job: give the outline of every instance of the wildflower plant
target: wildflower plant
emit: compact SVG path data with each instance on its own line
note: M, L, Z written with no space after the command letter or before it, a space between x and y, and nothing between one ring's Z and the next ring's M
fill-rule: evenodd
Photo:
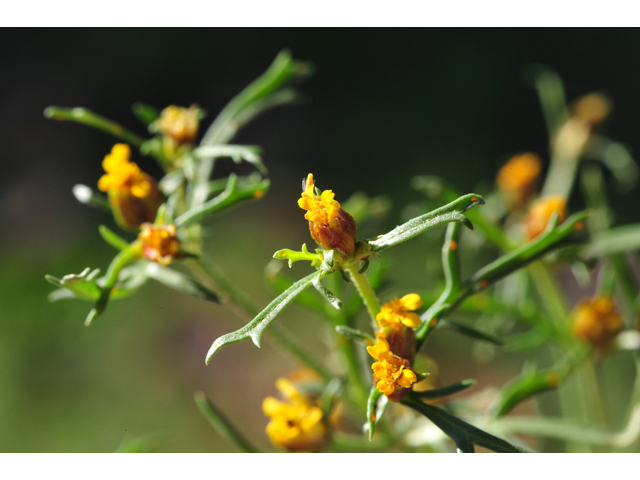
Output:
M265 433L280 451L443 451L474 452L477 445L498 452L523 452L535 449L516 434L563 439L569 451L631 447L640 435L640 381L638 371L626 426L616 432L602 425L606 409L594 364L619 350L632 350L636 368L640 370L640 337L635 322L640 314L640 300L627 253L640 248L640 224L614 227L601 167L612 168L615 180L629 190L637 180L637 168L625 147L597 133L611 110L607 98L593 93L566 107L559 76L541 66L529 73L541 99L550 136L550 167L543 180L544 156L525 152L512 157L497 174L495 191L462 194L441 179L427 176L415 177L411 184L438 208L425 212L424 203L413 205L423 211L390 231L369 238L358 236L358 226L384 201L359 195L341 203L332 190L320 190L312 173L303 180L301 195L297 200L316 248L279 249L265 271L268 283L279 294L260 312L205 253L203 222L242 201L260 199L270 188L259 147L230 144L237 130L266 109L293 101L298 93L284 84L309 74L311 67L282 51L268 71L237 96L220 113L195 145L205 113L198 106L157 109L137 103L133 111L147 126L152 138L142 138L116 123L83 109L47 108L45 115L58 120L71 120L98 128L120 139L103 161L105 172L97 186L108 198L86 186L74 187L77 200L112 214L120 227L138 236L130 241L101 225L99 233L118 252L102 277L98 269L48 280L58 287L50 299L77 298L93 303L85 323L89 325L104 313L109 301L133 294L149 279L209 301L230 303L247 324L214 340L204 360L215 367L215 355L224 347L249 339L258 347L266 334L307 369L307 377L277 380L280 398L267 397L261 405L268 422ZM443 327L483 344L513 352L551 351L555 363L540 369L527 362L522 374L509 381L482 407L468 397L442 405L443 400L477 384L470 378L437 388L432 382L433 362L425 357L427 344ZM388 265L384 253L435 227L445 231L441 254L444 282L440 293L427 292L422 286L390 296L384 285ZM276 323L279 316L293 301L329 321L340 368L312 356L307 347ZM584 285L597 268L599 280L596 293L578 304L572 313L555 273L567 264ZM244 452L258 451L207 397L197 392L196 404L215 428ZM507 416L521 402L548 391L558 391L563 418ZM471 274L461 268L460 245L470 230L480 240L468 248L490 250L496 259ZM225 157L254 164L257 172L249 176L210 180L216 162ZM132 146L140 156L154 158L166 174L156 182L133 161ZM309 274L298 280L290 279L275 262L309 261ZM579 178L588 210L571 213L566 205ZM370 327L359 329L356 320L364 306ZM191 276L170 268L175 261L185 262ZM459 316L473 316L475 325L460 321ZM329 186L331 179L322 178L321 186Z

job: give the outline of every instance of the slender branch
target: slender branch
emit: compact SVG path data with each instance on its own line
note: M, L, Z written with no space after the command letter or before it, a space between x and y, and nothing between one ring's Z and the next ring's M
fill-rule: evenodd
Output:
M362 299L372 320L373 331L375 332L378 327L376 317L381 308L375 293L368 280L365 273L359 273L355 264L350 264L345 268Z

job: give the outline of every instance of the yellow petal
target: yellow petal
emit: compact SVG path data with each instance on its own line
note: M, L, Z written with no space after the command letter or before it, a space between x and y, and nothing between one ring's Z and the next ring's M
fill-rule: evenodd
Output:
M401 302L405 310L412 311L420 308L423 304L419 295L414 293L412 294L408 294L402 297Z
M263 400L262 407L263 412L266 416L273 417L279 414L284 404L275 398L273 397L268 397Z
M419 315L418 315L414 313L408 312L404 314L405 315L401 318L401 322L405 325L411 328L415 328L419 326L421 324L421 320Z

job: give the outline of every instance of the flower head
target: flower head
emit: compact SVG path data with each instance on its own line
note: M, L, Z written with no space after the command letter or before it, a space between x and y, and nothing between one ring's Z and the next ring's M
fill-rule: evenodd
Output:
M580 302L575 309L572 315L572 326L574 334L578 337L589 342L595 346L600 347L606 346L613 337L622 329L623 325L622 319L620 314L611 298L600 296L587 299Z
M497 184L499 189L509 204L518 207L522 207L530 196L534 191L536 182L541 170L541 159L536 155L532 153L524 153L510 158L507 162L500 170L497 177Z
M400 300L396 297L390 302L384 304L376 317L380 327L384 329L388 328L396 330L404 326L415 328L421 324L420 316L411 312L420 308L423 304L419 295L414 293L403 296Z
M114 215L119 224L124 227L137 229L141 223L151 221L155 218L161 199L156 183L149 175L141 171L137 164L129 161L131 154L130 146L126 144L115 144L110 154L106 155L102 164L106 173L101 177L98 183L98 188L102 191L108 192L110 202L113 208Z
M328 441L327 429L324 423L322 410L317 406L312 404L288 379L281 378L276 381L276 386L285 401L281 401L273 397L266 397L262 405L263 413L271 419L265 431L274 445L290 451L312 451L320 449Z
M378 337L375 345L366 348L372 357L377 360L372 366L374 381L377 389L392 400L397 401L407 392L403 389L409 389L413 383L417 381L417 376L410 368L409 361L393 354L389 348L389 344L385 338Z
M303 186L303 193L297 204L306 212L305 217L309 222L309 226L312 238L326 250L336 248L348 255L352 254L355 250L356 230L356 224L353 218L348 213L341 209L340 203L333 199L335 195L331 190L323 191L319 196L316 192L313 175L309 174Z
M199 127L199 121L201 117L201 110L195 104L188 108L180 107L172 105L163 110L160 117L157 121L157 129L165 135L175 141L178 146L183 144L192 142L197 136Z
M148 223L141 224L141 231L139 234L138 239L141 244L143 253L146 258L165 266L172 262L176 254L180 249L180 243L176 236L176 225L158 226Z
M566 217L566 199L560 195L548 195L533 202L525 219L526 236L528 240L532 240L543 232L546 228L553 214L557 213L559 217L558 220L560 224Z

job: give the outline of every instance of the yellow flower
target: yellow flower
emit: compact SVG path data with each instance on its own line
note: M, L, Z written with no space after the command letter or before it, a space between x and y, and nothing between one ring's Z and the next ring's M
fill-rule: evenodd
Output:
M558 212L560 224L566 217L566 199L560 195L549 195L549 196L541 198L533 202L525 219L525 227L527 240L532 240L543 232L547 226L553 214Z
M600 347L606 346L609 342L623 327L623 322L620 314L611 298L600 296L587 299L580 302L575 309L572 315L572 325L574 334L578 337L589 342L595 346Z
M375 360L379 360L372 365L375 387L386 396L390 396L396 392L405 389L409 389L413 383L417 381L417 377L415 373L410 370L408 361L397 356L390 352L388 343L383 337L378 337L376 345L367 347L367 351ZM391 400L397 400L395 397Z
M175 225L161 226L156 226L149 223L141 224L141 231L139 234L138 239L142 247L142 251L145 257L150 260L165 266L171 263L180 249L180 243L176 236L176 229Z
M506 164L500 170L496 180L499 189L505 198L506 202L513 206L520 207L524 205L535 189L536 182L541 170L541 159L536 155L532 153L524 153L510 158Z
M390 328L396 330L402 327L403 325L412 328L418 327L421 323L420 316L415 313L411 313L411 311L419 309L423 304L418 294L407 294L400 299L396 297L390 302L386 303L382 306L381 311L377 314L376 318L381 328Z
M98 188L102 191L108 192L110 202L113 208L115 218L122 227L137 229L141 223L153 221L161 201L160 195L155 181L147 174L141 171L137 164L129 161L131 154L130 147L126 144L115 144L110 154L106 155L102 164L106 173L99 179Z
M266 429L267 434L274 445L290 451L312 451L320 449L328 440L326 425L322 422L323 414L320 408L310 403L306 396L299 392L288 379L281 378L276 381L276 386L284 399L284 402L272 397L265 398L262 405L263 413L271 419Z
M593 129L603 122L608 117L610 110L610 105L607 99L599 93L592 93L586 95L575 101L571 108L572 114L583 121Z
M348 213L341 209L340 203L333 199L335 195L330 189L316 195L313 175L309 174L303 186L303 193L297 204L306 212L305 217L309 222L309 226L312 238L321 246L327 250L336 248L348 255L352 254L355 250L356 230L356 224L354 220Z
M160 117L157 121L157 128L165 135L171 138L179 145L192 142L197 137L199 126L199 120L201 116L200 109L195 104L188 108L180 107L172 105L163 110Z

